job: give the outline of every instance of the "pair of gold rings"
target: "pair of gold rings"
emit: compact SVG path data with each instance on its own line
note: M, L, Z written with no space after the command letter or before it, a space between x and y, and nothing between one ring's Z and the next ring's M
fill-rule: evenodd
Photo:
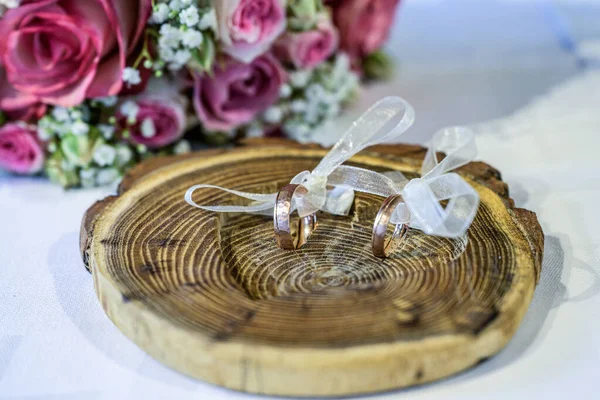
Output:
M306 195L308 192L306 188L298 184L288 184L279 191L276 200L274 210L274 229L276 241L279 248L286 250L291 250L299 248L306 243L309 237L317 226L317 217L314 213L299 219L296 233L292 233L290 216L292 208L292 201L295 195ZM407 232L408 228L406 224L397 225L391 238L386 240L386 236L391 216L395 209L403 200L401 195L397 194L386 198L379 210L375 219L372 236L372 248L373 254L377 257L384 258L389 255L389 249L393 239L397 237L403 238Z

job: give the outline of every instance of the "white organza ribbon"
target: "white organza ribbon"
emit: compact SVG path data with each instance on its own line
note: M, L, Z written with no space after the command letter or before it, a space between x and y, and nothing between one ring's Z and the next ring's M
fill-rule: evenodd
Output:
M466 232L475 216L479 203L478 193L463 179L458 174L447 172L470 162L475 158L477 151L473 134L469 129L462 127L450 127L438 131L434 136L423 162L420 178L409 180L397 171L383 174L357 167L341 166L329 177L329 182L334 185L343 183L358 191L386 197L396 194L402 195L404 202L398 205L390 219L392 224L407 224L413 228L419 229L429 235L448 237L460 237ZM437 152L442 152L447 155L442 161L438 161ZM448 199L446 207L439 203Z
M402 195L404 202L397 206L390 220L394 224L407 224L429 235L448 237L461 237L472 223L479 204L479 197L476 191L457 174L448 172L474 160L477 152L472 132L465 127L454 127L442 129L435 134L423 162L420 178L409 180L399 172L380 173L362 168L341 165L364 148L398 137L414 123L414 109L400 97L387 97L378 102L357 120L321 161L313 171L304 171L295 176L289 183L300 184L308 189L308 195L294 198L292 209L297 209L301 218L320 210L337 215L347 215L353 202L355 191L386 197L397 194ZM272 214L277 193L263 194L243 192L212 185L202 184L189 187L184 199L191 205L206 210L218 212L236 212ZM242 206L218 206L199 205L192 200L193 191L202 188L212 188L224 191L253 201L250 205ZM440 162L437 157L438 152L446 153L446 157ZM439 203L448 200L445 208Z
M397 138L405 132L414 122L414 110L405 100L399 97L386 97L376 103L354 122L343 136L323 158L314 170L300 172L289 183L300 184L308 190L308 194L294 198L293 209L297 209L300 216L304 217L320 210L337 215L347 215L354 198L354 189L343 182L333 183L328 180L329 176L346 161L354 155L367 147ZM191 205L206 210L218 212L239 212L267 214L272 212L276 199L277 193L261 194L243 192L212 185L200 184L189 188L185 195L185 200ZM221 190L253 201L251 204L243 206L218 206L199 205L192 200L192 195L197 189L210 188ZM334 188L328 190L328 185Z

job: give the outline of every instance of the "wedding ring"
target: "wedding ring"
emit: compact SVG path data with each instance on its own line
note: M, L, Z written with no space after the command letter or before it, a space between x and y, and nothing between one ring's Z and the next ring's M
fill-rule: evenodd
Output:
M396 237L404 238L409 226L402 224L397 225L390 239L386 240L386 235L389 222L392 215L397 205L403 201L402 195L396 194L385 199L380 208L374 222L372 238L372 251L375 256L381 258L386 258L389 254L388 249Z
M293 234L291 229L290 218L292 204L292 200L295 194L306 195L308 192L306 188L297 184L288 184L278 192L274 209L274 229L277 246L282 249L287 250L291 250L302 247L306 242L314 229L316 228L317 222L316 214L314 213L299 219L297 228L297 232Z

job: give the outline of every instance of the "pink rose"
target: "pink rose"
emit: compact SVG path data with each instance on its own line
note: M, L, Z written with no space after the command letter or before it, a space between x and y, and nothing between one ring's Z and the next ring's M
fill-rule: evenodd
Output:
M298 69L315 67L324 61L332 55L336 49L338 44L338 34L328 17L325 15L318 21L315 30L300 32L287 32L278 40L274 46L275 54L281 59L290 62Z
M183 135L186 124L186 119L185 108L179 99L167 95L153 94L145 95L122 106L117 114L117 121L120 127L129 131L130 137L130 141L135 144L141 144L151 148L160 148L173 143L179 139ZM130 126L127 122L128 116L123 112L132 107L135 108L134 114L136 122Z
M0 128L0 167L9 171L22 174L34 174L42 169L44 161L44 153L37 139L36 129L20 123L8 123Z
M238 60L247 63L266 52L277 37L284 31L286 24L285 0L215 0L219 38L223 45L223 51Z
M0 111L3 111L9 120L20 120L28 122L32 122L36 121L44 115L46 111L46 106L38 101L34 96L26 95L18 92L7 82L5 72L0 66Z
M387 38L395 15L395 12L400 0L337 0L332 2L334 23L337 27L340 34L340 48L346 52L354 62L361 59L362 57L379 49Z
M280 88L286 78L286 74L279 62L271 54L266 54L257 58L249 64L245 64L232 60L227 60L222 64L218 62L212 76L206 75L195 75L194 94L194 106L197 114L206 129L214 131L228 131L251 121L261 112L277 101Z
M14 89L24 97L37 99L43 102L64 106L75 106L86 98L116 95L122 88L122 72L126 64L127 57L135 47L143 31L151 10L151 0L124 1L120 0L88 0L82 1L60 0L24 0L20 7L8 10L0 22L0 62L6 70L8 80Z

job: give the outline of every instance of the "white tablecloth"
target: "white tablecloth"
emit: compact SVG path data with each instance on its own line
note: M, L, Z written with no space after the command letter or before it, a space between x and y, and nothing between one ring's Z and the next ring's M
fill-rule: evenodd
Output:
M480 158L502 171L517 205L536 211L547 238L541 279L532 303L515 337L500 354L475 368L444 381L415 388L372 396L376 399L417 399L596 398L600 367L600 213L597 208L600 203L600 71L584 71L577 67L573 54L561 49L553 30L536 3L461 1L462 8L439 1L407 0L389 47L401 63L394 81L369 88L354 109L354 115L383 94L401 94L417 108L417 124L406 137L408 141L423 142L438 128L448 124L476 123ZM107 189L64 191L40 179L0 176L0 398L78 399L163 398L196 399L250 399L254 397L211 386L186 377L154 361L120 333L105 316L95 296L91 277L82 266L78 248L78 233L81 216L88 206L111 191ZM558 8L568 21L588 15L574 5L572 9ZM319 140L330 143L338 132L330 132ZM577 33L587 40L585 29L580 27Z

